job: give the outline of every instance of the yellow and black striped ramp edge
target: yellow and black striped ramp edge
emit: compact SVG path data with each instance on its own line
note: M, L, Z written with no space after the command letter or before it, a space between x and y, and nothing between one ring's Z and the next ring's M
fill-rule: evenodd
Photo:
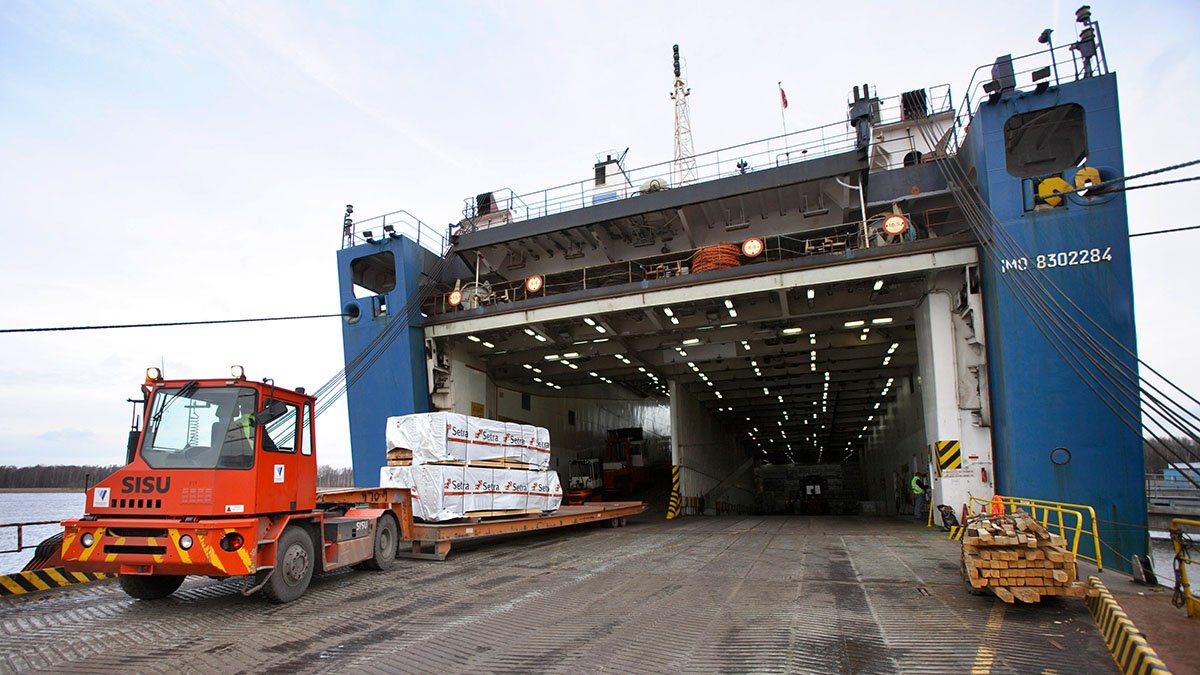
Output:
M1161 675L1170 673L1165 664L1148 644L1143 636L1119 605L1103 583L1096 576L1089 576L1088 581L1089 587L1095 591L1094 597L1090 594L1086 601L1089 609L1109 649L1121 671L1127 675L1157 674Z
M963 532L965 528L962 526L950 526L950 528L947 539L952 540L961 540L963 536Z
M682 504L680 485L680 465L672 465L672 487L666 517L668 519L673 519L679 516Z
M946 441L938 441L932 445L933 453L936 459L938 470L939 477L947 470L960 468L962 466L961 451L961 443L957 440L950 440Z
M20 595L104 579L117 576L113 574L85 572L70 572L61 567L51 567L38 570L18 572L4 575L0 575L0 596Z

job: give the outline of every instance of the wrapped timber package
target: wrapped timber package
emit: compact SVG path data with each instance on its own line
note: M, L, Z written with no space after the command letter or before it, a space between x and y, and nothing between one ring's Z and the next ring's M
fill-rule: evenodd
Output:
M513 423L508 423L446 412L434 412L391 417L387 420L386 435L387 451L406 450L412 453L413 465L437 462L458 462L497 461L520 462L543 469L549 466L550 448L549 432L543 428Z
M408 466L386 466L381 468L380 483L382 487L408 488L411 492L414 516L427 521L443 521L466 517L475 514L497 515L499 511L526 512L557 510L561 503L562 489L556 472L531 469L477 467L464 464L416 464Z

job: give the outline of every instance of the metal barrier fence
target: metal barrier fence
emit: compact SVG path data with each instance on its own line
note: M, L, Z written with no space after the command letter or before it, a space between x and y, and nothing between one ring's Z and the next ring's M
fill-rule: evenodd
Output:
M10 529L15 530L15 548L6 548L0 549L0 553L16 553L26 549L34 548L40 543L41 539L30 544L25 544L25 527L43 527L51 525L57 526L61 522L57 520L49 520L47 521L37 521L6 523L0 524L0 542L9 541L10 537L5 532Z
M1091 506L1027 498L996 495L1008 511L1020 508L1028 511L1032 517L1049 530L1063 537L1067 542L1069 550L1078 558L1094 563L1098 571L1102 571L1102 554L1096 516L1094 510ZM993 500L970 496L968 508L969 516L988 513ZM1092 547L1092 556L1080 551L1080 542L1089 540ZM975 505L979 505L979 511L975 510Z

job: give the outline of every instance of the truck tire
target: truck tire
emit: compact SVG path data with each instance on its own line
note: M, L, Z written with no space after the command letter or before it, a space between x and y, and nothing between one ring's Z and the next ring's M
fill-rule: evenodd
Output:
M374 544L374 553L372 558L363 561L353 566L357 569L374 570L387 570L392 568L396 562L398 546L398 530L395 519L391 515L383 514L377 523Z
M133 598L141 600L156 600L169 596L180 587L186 577L182 575L152 575L148 576L128 575L120 575L118 581L123 591Z
M306 590L312 578L314 567L314 550L311 536L299 526L287 526L278 540L275 566L262 590L268 601L278 604L290 602L300 597Z

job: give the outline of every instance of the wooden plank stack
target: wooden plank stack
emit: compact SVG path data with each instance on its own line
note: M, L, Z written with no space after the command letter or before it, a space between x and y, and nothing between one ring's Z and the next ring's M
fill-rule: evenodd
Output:
M1024 511L1016 511L1009 514L992 516L984 515L968 521L963 539L963 563L967 581L973 588L989 590L1005 602L1012 603L1017 600L1027 603L1039 602L1043 596L1084 597L1087 593L1086 585L1077 580L1075 555L1067 549L1064 537L1050 532Z

